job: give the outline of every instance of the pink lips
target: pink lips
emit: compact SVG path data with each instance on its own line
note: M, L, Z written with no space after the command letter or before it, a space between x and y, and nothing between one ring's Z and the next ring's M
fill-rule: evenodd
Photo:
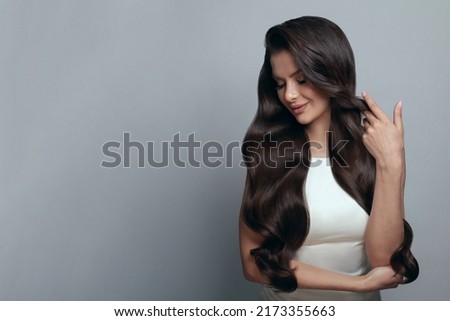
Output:
M303 112L305 110L308 103L309 102L305 103L301 105L295 105L291 107L292 112L296 114Z

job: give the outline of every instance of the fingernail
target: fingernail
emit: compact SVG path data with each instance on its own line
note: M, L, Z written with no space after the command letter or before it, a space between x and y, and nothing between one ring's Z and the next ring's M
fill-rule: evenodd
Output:
M403 106L403 104L401 100L398 102L399 109L400 108L404 107Z
M364 90L362 93L363 98L364 97L366 96L366 92Z

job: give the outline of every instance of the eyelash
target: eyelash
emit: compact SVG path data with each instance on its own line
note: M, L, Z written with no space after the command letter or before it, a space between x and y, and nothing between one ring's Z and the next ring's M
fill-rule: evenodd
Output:
M278 90L282 89L285 85L286 84L276 84L276 90ZM302 85L306 83L306 80L304 79L300 79L302 80L297 80L298 84Z

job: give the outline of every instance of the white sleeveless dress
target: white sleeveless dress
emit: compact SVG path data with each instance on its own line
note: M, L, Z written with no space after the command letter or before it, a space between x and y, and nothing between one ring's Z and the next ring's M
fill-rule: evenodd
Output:
M310 230L303 245L296 254L296 259L301 262L332 271L354 276L366 274L370 269L364 246L364 235L369 216L352 197L348 195L337 183L332 174L331 167L327 158L312 158L305 184L305 195L308 205L310 220ZM310 301L321 300L325 301L356 300L380 300L380 292L357 293L353 292L304 289L300 288L291 293L278 292L267 286L263 286L261 300L303 300Z

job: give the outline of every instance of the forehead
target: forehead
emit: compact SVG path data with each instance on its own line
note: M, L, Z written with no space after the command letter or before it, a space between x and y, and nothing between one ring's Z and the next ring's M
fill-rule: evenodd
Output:
M295 61L291 53L285 50L283 50L272 55L270 60L272 68L273 78L287 78L291 76L299 71L299 67Z

